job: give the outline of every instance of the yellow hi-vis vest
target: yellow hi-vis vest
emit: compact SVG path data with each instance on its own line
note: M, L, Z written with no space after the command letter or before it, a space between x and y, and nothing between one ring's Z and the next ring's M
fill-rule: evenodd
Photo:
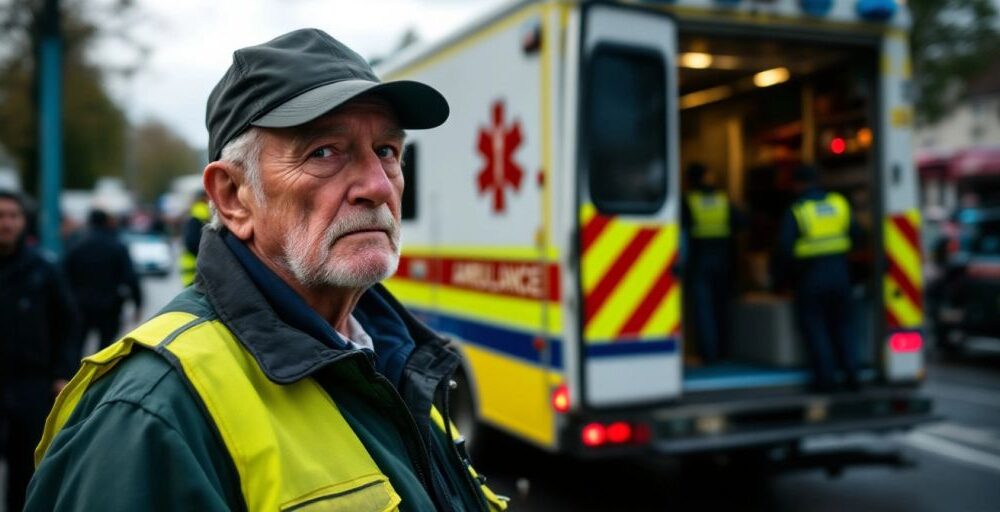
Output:
M196 256L185 248L181 253L179 259L179 270L182 286L187 287L193 283L196 271L197 261ZM200 221L204 224L209 222L211 216L211 212L207 203L203 201L198 201L191 205L190 216Z
M695 238L721 238L730 236L729 202L725 193L721 191L706 192L692 191L687 194L687 201L692 218L691 236Z
M837 193L829 193L821 200L805 200L793 205L792 210L799 229L799 236L795 243L794 250L794 256L801 259L845 253L851 249L851 243L849 235L850 215L850 206L844 197Z
M55 437L68 420L89 386L131 353L136 345L167 353L176 358L185 377L202 400L221 437L238 473L243 498L249 511L272 511L296 508L307 503L325 510L396 510L401 499L344 418L335 404L315 380L307 378L291 384L280 385L270 381L229 330L219 320L204 320L188 313L168 312L153 318L111 346L85 359L82 368L58 397L46 423L42 439L35 453L35 461L38 465ZM492 509L503 510L507 504L482 485ZM439 427L444 423L433 409ZM474 478L476 474L469 464L468 469Z

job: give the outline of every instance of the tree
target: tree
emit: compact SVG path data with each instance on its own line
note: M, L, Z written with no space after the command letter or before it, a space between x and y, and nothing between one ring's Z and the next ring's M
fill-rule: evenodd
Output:
M134 190L144 202L152 202L161 194L169 189L171 181L178 176L200 173L201 158L198 152L192 148L179 136L160 121L150 120L138 126L135 131L133 144L135 149L136 183L138 190Z
M128 16L133 6L133 0L119 0L100 3L84 0L64 0L61 5L63 44L63 116L64 186L71 188L89 188L99 176L121 175L124 163L124 138L127 128L127 121L122 111L109 96L103 85L108 72L134 72L134 65L112 70L93 64L87 57L87 50L102 37L113 37L128 41L127 31L115 24ZM20 167L25 190L37 191L39 151L36 116L37 108L37 85L35 57L38 53L41 15L44 2L40 0L0 0L0 78L0 145L4 145Z
M908 4L913 20L911 38L914 72L914 85L917 93L916 104L917 115L921 122L933 122L939 119L948 111L950 106L964 94L967 83L985 70L993 60L1000 58L1000 35L998 31L997 7L992 0L909 0Z

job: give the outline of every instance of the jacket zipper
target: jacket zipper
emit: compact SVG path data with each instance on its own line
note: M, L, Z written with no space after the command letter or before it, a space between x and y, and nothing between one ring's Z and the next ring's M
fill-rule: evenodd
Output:
M479 473L480 482L476 482L469 470L472 466L472 461L464 447L464 436L459 436L463 445L460 450L459 443L453 439L450 416L449 405L449 398L452 385L455 381L450 378L443 383L446 387L442 395L442 412L445 428L446 445L450 447L448 451L458 461L461 472L467 485L471 486L472 494L480 499L480 505L484 507L483 510L491 510L487 499L481 488L485 481L485 477Z
M418 478L433 502L439 507L443 505L439 501L439 497L434 487L433 480L430 473L430 456L421 436L414 416L398 391L387 378L376 371L370 358L359 350L355 352L366 362L358 365L367 370L378 384L389 390L391 395L405 412L405 419L410 431L410 436L418 441L416 451L412 448L413 443L403 440L408 445L416 474Z

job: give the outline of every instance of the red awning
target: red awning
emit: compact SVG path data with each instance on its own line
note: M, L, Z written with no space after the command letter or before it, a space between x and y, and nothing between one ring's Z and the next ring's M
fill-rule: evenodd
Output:
M949 173L953 179L986 176L1000 176L1000 147L977 147L958 151L952 158L949 167Z
M947 174L953 153L937 150L920 149L916 151L915 159L916 167L922 178L932 178L942 179L947 178Z

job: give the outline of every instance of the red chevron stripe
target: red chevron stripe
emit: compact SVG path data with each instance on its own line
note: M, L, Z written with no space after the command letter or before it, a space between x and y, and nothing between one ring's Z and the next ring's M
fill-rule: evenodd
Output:
M893 223L910 245L912 249L918 251L920 250L919 235L916 228L906 216L902 215L898 215L890 217Z
M892 311L887 308L885 310L885 317L886 323L888 328L892 329L901 328L901 323L898 319L892 312Z
M583 227L581 238L581 244L583 252L587 250L610 223L613 217L604 216L597 214Z
M889 274L903 292L918 309L923 310L923 301L921 292L914 283L912 283L893 258L892 255L887 254L888 266L888 270Z
M677 256L675 252L668 265L664 267L652 288L623 326L619 332L619 340L623 336L638 335L651 318L655 310L667 296L675 284L672 269Z
M629 243L621 254L591 292L585 299L585 324L589 323L597 313L632 265L639 257L644 249L651 241L658 230L650 228L642 228Z

